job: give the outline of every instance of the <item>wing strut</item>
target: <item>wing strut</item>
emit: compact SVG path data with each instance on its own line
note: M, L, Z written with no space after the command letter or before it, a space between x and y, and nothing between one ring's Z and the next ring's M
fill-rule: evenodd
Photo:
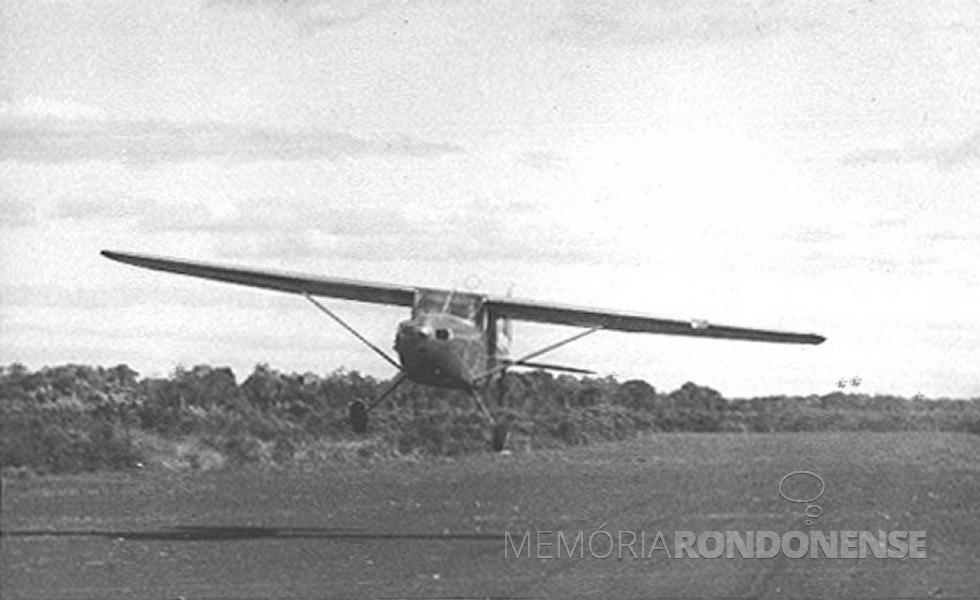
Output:
M389 385L378 398L377 398L369 405L365 408L365 413L368 413L372 410L392 393L400 385L408 378L403 371L400 371Z
M315 299L310 294L303 292L304 297L316 307L326 314L339 324L363 343L368 346L401 373L402 367L384 351L368 340L334 313Z
M568 344L603 329L602 327L594 327L578 333L570 337L525 355L518 359L512 361L508 361L474 377L473 380L476 381L490 377L513 366L519 366L526 361L552 351L560 347Z

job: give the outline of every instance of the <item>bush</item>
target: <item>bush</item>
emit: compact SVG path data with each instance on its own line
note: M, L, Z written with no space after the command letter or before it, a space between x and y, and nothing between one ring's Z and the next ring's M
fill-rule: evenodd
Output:
M239 432L209 440L209 445L220 452L234 464L244 464L260 462L263 457L263 448L261 443L256 439L245 433Z
M260 364L240 386L229 368L200 365L189 369L179 367L167 378L142 379L124 364L109 369L71 364L32 371L21 364L0 367L0 459L5 467L54 473L126 468L144 460L129 432L136 432L157 454L197 449L209 455L208 464L285 463L313 456L332 456L330 447L357 448L355 455L373 456L393 452L446 456L487 451L490 427L471 399L461 392L404 384L372 415L366 443L351 433L346 417L349 402L373 400L389 383L339 369L323 377L313 374L286 374ZM640 379L620 383L612 378L580 378L537 371L507 375L505 407L497 408L495 385L481 392L501 423L507 423L514 447L560 447L623 439L650 431L755 432L802 431L952 431L980 433L980 402L834 393L822 396L757 398L727 401L718 391L689 382L665 395ZM178 455L168 465L189 464Z
M457 413L434 412L414 416L400 428L396 435L396 443L399 452L403 454L418 453L443 456L454 456L487 448L488 443L487 434L488 427L481 415L474 413Z
M25 468L44 473L73 473L98 470L131 468L143 461L142 456L125 430L117 424L109 421L91 419L81 414L69 419L54 419L52 413L5 413L0 431L0 460L5 468Z

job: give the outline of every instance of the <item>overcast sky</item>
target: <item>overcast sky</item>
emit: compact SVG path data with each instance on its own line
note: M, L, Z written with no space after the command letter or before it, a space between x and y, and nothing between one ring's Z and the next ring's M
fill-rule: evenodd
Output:
M108 248L375 281L468 289L516 297L826 335L823 346L806 347L601 333L547 356L547 360L648 381L666 391L690 380L732 395L833 392L839 379L860 377L860 392L980 397L980 5L973 2L720 2L709 0L523 2L258 0L86 1L5 0L0 7L0 363L129 365L146 375L167 373L179 364L231 365L241 379L260 361L286 371L327 373L341 366L389 378L390 367L298 297L149 272L104 260L97 251ZM404 310L335 301L328 303L368 336L388 348ZM519 324L515 330L518 355L574 332L564 328Z

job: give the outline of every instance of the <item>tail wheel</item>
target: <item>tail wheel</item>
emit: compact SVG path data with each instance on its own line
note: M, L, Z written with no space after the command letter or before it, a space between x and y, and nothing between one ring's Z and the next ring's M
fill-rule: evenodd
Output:
M365 404L359 401L354 401L349 406L349 416L352 428L355 433L360 434L364 433L366 431L368 422L368 414Z
M507 429L505 424L497 424L493 426L491 446L494 452L499 452L503 450L507 435Z

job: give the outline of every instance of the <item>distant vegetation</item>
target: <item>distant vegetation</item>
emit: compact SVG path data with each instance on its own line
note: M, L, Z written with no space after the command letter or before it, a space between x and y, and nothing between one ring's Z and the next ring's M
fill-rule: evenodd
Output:
M68 365L31 370L14 363L0 370L0 457L5 472L61 473L154 466L201 469L246 464L298 464L325 460L410 455L452 456L488 450L488 425L463 393L412 385L402 386L373 416L366 436L353 435L345 421L348 403L356 399L368 401L382 390L386 382L341 369L328 375L283 373L261 364L240 384L230 369L205 366L178 368L167 378L142 378L125 364L110 368ZM976 400L933 400L837 393L799 397L782 396L729 400L713 389L690 383L664 394L642 380L619 382L613 378L578 378L535 372L509 374L507 401L499 416L509 425L508 447L518 451L623 439L651 432L947 431L980 433L980 403ZM496 391L486 398L493 406Z

